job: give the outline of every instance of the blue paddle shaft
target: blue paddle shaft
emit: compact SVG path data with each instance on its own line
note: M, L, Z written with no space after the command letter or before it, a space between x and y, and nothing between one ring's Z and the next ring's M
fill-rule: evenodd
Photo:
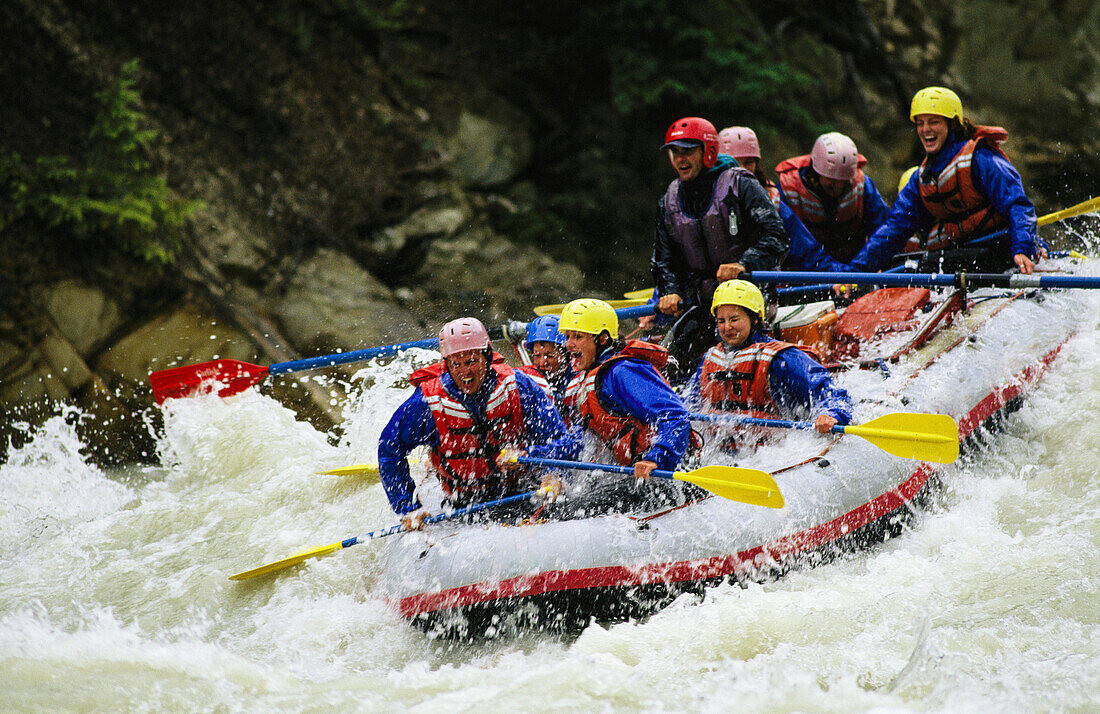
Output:
M438 348L438 341L435 337L403 343L315 357L273 364L268 369L269 375L276 375L322 368L368 360L379 357L391 356L405 350L414 348L433 349ZM655 305L646 305L615 310L620 319L631 319L655 314ZM503 329L495 327L489 330L492 337L499 338L503 336Z
M474 505L448 513L442 513L427 517L423 520L423 524L428 524L455 519L467 515L499 506L527 499L537 495L538 491L532 491ZM342 541L341 547L346 548L363 542L388 536L406 530L404 524L397 524L383 530L371 532Z
M754 271L744 276L754 282L800 284L815 284L825 281L848 284L894 286L941 286L974 287L1041 288L1078 288L1093 289L1100 288L1100 277L1079 276L965 273L945 274L835 273L793 271L789 272L771 271Z
M752 425L775 428L784 428L810 430L814 429L813 422L798 422L785 420L751 417L729 414L713 414L691 413L688 417L693 421L700 421ZM838 433L844 433L844 427L838 424L832 427L831 431Z
M522 464L567 469L586 470L633 475L635 468L628 466L614 465L530 457L520 457L516 460ZM661 470L654 470L650 475L662 478L671 479L675 478L674 472Z

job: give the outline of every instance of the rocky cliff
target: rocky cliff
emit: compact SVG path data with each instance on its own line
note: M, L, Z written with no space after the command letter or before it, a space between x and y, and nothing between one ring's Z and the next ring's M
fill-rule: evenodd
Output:
M27 157L80 153L95 109L95 96L130 58L140 59L139 87L150 124L161 132L150 160L178 194L204 202L180 231L181 249L175 263L157 268L116 247L108 236L78 240L64 230L20 220L5 226L0 264L0 404L5 411L3 440L22 438L30 425L64 401L83 407L88 439L106 460L148 459L148 433L157 423L146 381L150 370L224 357L269 363L309 355L422 338L456 313L492 320L528 316L531 305L645 286L653 205L670 177L663 157L653 150L672 118L704 111L719 127L754 120L768 164L807 150L818 128L848 132L870 159L868 172L888 194L916 155L906 107L914 89L936 82L957 88L974 120L1008 126L1013 136L1008 148L1043 212L1090 196L1100 176L1100 6L1088 1L951 3L892 0L703 4L698 12L714 35L751 38L767 62L783 63L811 79L746 115L715 105L692 105L669 95L635 111L615 104L614 54L600 53L606 42L587 4L340 0L199 2L183 4L11 0L0 7L6 39L0 48L0 149ZM272 386L306 416L328 425L338 420L339 386L311 387L305 399L295 380ZM623 1L624 12L678 11L673 3ZM717 64L712 82L736 85L740 78ZM813 122L787 122L797 107Z

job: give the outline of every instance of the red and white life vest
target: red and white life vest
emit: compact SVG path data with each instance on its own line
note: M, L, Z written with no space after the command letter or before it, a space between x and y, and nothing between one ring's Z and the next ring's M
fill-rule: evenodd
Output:
M497 383L488 398L484 415L475 417L462 402L446 390L440 376L430 377L417 384L432 415L440 438L439 445L432 449L431 462L446 493L450 495L482 490L495 485L503 478L516 479L516 475L502 473L493 459L503 448L520 446L525 432L519 391L513 369L506 364L494 362L489 368L495 373Z
M702 362L700 386L700 397L709 411L735 412L759 418L774 418L780 416L778 407L772 396L768 380L768 371L775 356L784 350L792 348L801 349L815 359L819 359L814 350L808 347L779 341L755 343L741 350L727 350L724 344L719 344L707 351Z
M830 213L821 198L806 186L800 174L800 169L811 166L810 154L785 160L776 166L779 183L789 207L800 219L813 236L831 256L841 261L851 260L865 244L867 236L863 225L865 182L865 175L860 168L867 162L861 155L852 184L846 193L838 199L834 213Z
M516 368L516 370L524 373L531 377L534 382L543 390L553 403L555 398L552 387L543 373L533 365L523 365Z
M667 350L659 345L639 340L630 340L619 353L591 369L577 373L567 387L564 400L565 412L575 416L585 427L596 435L610 449L618 463L625 465L633 464L652 445L653 431L649 425L629 415L617 415L608 411L598 398L599 387L603 377L613 364L627 358L639 359L648 363L663 381L657 366L664 367L668 360Z
M930 250L942 249L956 244L963 240L984 235L1007 226L1007 219L995 210L989 200L977 187L973 173L973 158L978 145L982 143L1008 159L999 146L1009 136L1002 127L977 126L975 134L940 172L938 176L927 181L924 176L927 157L920 167L919 193L923 203L935 222L928 235L926 248Z

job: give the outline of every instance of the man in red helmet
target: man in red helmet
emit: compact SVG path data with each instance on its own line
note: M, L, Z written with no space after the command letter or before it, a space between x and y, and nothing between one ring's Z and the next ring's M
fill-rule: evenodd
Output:
M503 470L499 464L501 451L546 443L563 435L566 429L548 394L527 374L511 369L493 350L485 326L475 318L462 318L446 323L439 336L440 362L412 373L410 383L417 389L395 412L379 438L378 463L382 482L392 507L407 529L419 529L427 513L416 494L416 485L410 476L407 456L416 446L430 446L431 470L440 481L450 507L460 508L520 493L535 487L521 470ZM556 493L561 484L555 476L548 476L542 485Z
M669 370L673 381L685 380L713 340L715 324L707 306L716 286L749 270L777 270L789 250L790 240L770 197L753 174L739 167L732 157L718 154L718 134L711 122L694 116L676 120L668 130L662 147L677 175L659 202L655 226L655 239L651 265L662 313L678 317L669 351L678 366Z
M776 166L782 200L787 204L829 256L841 262L849 261L860 251L867 239L886 219L889 209L873 182L862 170L867 161L858 151L852 139L838 132L829 132L817 138L810 154L787 159Z

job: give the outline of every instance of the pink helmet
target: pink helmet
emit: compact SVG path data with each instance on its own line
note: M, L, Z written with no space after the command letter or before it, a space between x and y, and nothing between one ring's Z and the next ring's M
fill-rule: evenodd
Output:
M756 133L749 127L729 127L724 129L718 134L719 152L726 154L734 158L752 158L761 159L761 153Z
M461 352L473 350L483 350L490 347L491 343L488 333L484 325L476 318L465 317L450 321L444 325L439 334L439 352L443 358Z
M852 139L847 136L837 132L831 132L822 135L817 139L811 152L812 169L820 175L832 179L842 181L852 181L856 175L856 171L860 164L857 148Z

